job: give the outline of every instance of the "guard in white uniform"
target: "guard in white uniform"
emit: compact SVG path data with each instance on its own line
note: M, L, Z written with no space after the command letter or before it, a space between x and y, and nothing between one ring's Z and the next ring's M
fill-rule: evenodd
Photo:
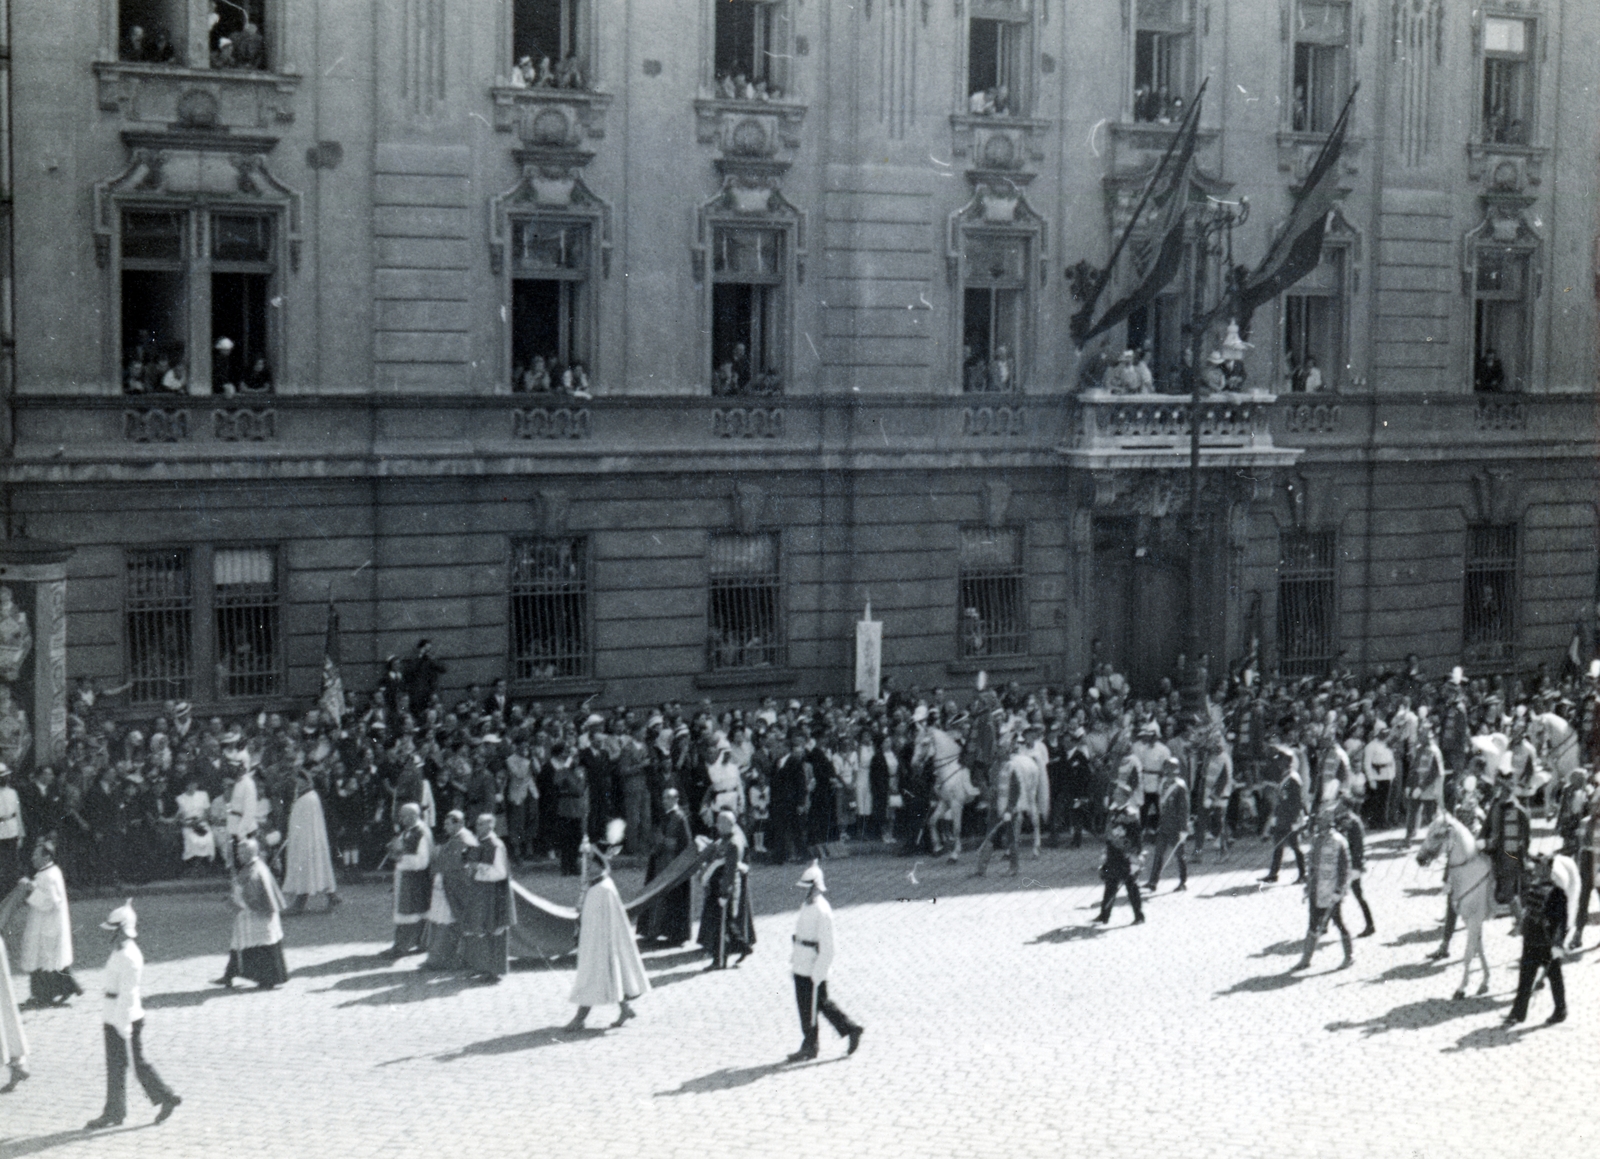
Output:
M130 1056L137 1079L152 1104L160 1107L154 1123L163 1123L182 1102L144 1057L142 1051L143 1012L140 994L144 961L137 940L137 917L130 901L112 911L100 928L111 931L114 947L107 964L104 978L103 1025L107 1067L107 1092L105 1106L100 1116L84 1125L87 1131L120 1125L126 1116L126 1074Z
M799 912L793 942L792 967L797 1005L804 1038L800 1049L787 1057L789 1062L813 1060L818 1056L817 1015L822 1014L841 1037L848 1037L848 1054L856 1053L864 1030L833 1003L828 994L826 979L834 954L833 918L831 908L825 896L826 889L823 871L814 860L796 884L809 890Z

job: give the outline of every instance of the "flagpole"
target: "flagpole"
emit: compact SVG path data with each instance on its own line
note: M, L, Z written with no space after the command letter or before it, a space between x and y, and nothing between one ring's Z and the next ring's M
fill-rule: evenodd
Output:
M1073 319L1075 324L1081 319L1081 328L1088 325L1095 305L1109 282L1116 264L1128 241L1145 207L1158 185L1162 176L1193 118L1198 116L1202 96L1210 81L1208 75L1197 90L1185 115L1156 168L1146 185L1132 214L1114 246L1110 257L1098 276L1092 293Z

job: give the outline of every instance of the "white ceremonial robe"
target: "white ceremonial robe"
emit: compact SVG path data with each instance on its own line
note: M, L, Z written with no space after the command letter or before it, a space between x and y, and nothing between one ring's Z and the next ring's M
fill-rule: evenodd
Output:
M59 971L67 969L73 963L73 944L67 894L61 869L53 864L33 875L34 886L27 899L28 910L23 936L19 968L25 974L36 970Z
M0 938L0 1065L25 1062L28 1052L28 1044L21 1022L19 1009L11 979L10 965L4 941Z
M285 858L283 892L290 896L336 893L337 888L331 852L320 795L313 790L298 796L291 810Z
M590 886L585 894L581 916L576 977L569 1001L581 1008L615 1004L649 993L650 985L636 942L635 933L613 881L606 876Z
M255 835L258 827L257 787L253 775L240 775L234 786L229 804L227 831L229 837L238 840Z
M236 905L230 950L239 951L260 946L270 946L282 941L283 931L279 915L284 903L282 894L268 867L259 858L239 871L233 883L232 890ZM269 900L271 913L260 913L245 904L245 892L247 888L259 890Z

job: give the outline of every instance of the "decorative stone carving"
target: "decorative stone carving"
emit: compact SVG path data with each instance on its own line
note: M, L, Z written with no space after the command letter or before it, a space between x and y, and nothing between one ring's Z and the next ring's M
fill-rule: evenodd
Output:
M1339 429L1343 410L1337 403L1317 402L1298 402L1287 405L1284 409L1285 430L1295 433L1331 433Z
M511 218L545 213L588 219L598 243L600 276L608 278L612 248L612 206L591 189L577 171L590 155L567 150L522 150L516 153L522 168L518 183L492 199L489 205L490 225L490 270L497 275L503 272L511 241Z
M570 497L564 489L556 488L544 488L536 491L536 523L540 535L546 538L555 538L566 535L568 528L568 518L570 507Z
M1520 484L1509 470L1485 468L1474 473L1468 478L1469 496L1464 510L1469 522L1484 524L1503 524L1517 521L1522 508Z
M246 131L293 123L296 115L295 97L301 78L292 73L251 70L188 69L119 61L96 61L92 66L95 74L97 107L104 112L116 114L131 127L223 131Z
M962 431L964 435L978 437L1022 437L1027 433L1026 410L1021 406L1002 405L998 406L971 406L963 410Z
M1291 174L1294 183L1299 184L1306 179L1329 134L1281 131L1277 135L1277 155L1279 172ZM1338 162L1340 172L1348 177L1360 173L1360 159L1364 150L1365 138L1347 134Z
M124 415L124 438L128 441L143 443L174 443L187 441L189 437L189 412L184 409L145 408L125 410Z
M276 424L275 411L270 408L235 408L213 410L213 437L220 441L229 442L250 441L254 442L269 441L276 438Z
M765 521L767 500L766 490L753 483L742 482L735 485L732 506L732 521L735 528L741 534L750 535L758 531Z
M588 408L546 407L519 408L512 411L512 437L516 439L547 439L551 440L574 439L586 439L592 437L591 416Z
M520 88L501 86L492 90L494 126L499 132L513 132L528 145L576 147L585 139L602 139L606 133L605 113L612 99L610 94L570 89L538 88Z
M702 98L695 101L697 141L701 144L715 144L727 159L774 159L799 148L806 105L788 102L727 100L712 98Z
M1467 145L1469 180L1483 183L1485 191L1521 193L1542 183L1543 164L1551 151L1546 147L1523 145L1478 143L1472 142Z
M1004 116L974 116L958 114L951 116L952 138L952 156L966 162L970 175L979 178L1004 175L1023 185L1031 180L1038 163L1044 160L1046 138L1051 126L1051 121Z
M1525 405L1519 399L1499 397L1495 398L1478 398L1475 409L1475 427L1481 431L1524 431L1528 425Z
M983 498L984 524L990 528L1000 528L1006 524L1011 496L1011 487L1007 483L997 480L989 480L984 483Z
M715 438L736 439L773 439L782 438L784 433L784 412L782 408L746 407L730 407L712 409L712 433Z

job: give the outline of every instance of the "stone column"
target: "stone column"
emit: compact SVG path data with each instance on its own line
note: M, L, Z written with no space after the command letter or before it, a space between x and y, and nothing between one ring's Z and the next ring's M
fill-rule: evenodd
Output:
M22 538L0 540L0 755L18 775L35 764L59 763L65 755L67 707L66 651L66 564L75 549L61 544Z

